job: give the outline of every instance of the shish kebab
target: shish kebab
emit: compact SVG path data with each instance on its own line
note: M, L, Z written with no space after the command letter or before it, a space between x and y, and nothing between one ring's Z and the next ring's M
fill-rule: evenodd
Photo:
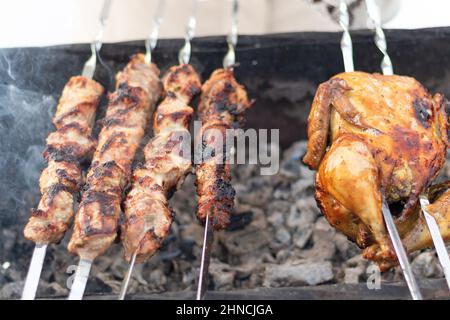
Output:
M99 135L99 140L87 178L86 183L74 224L74 230L68 246L69 251L76 254L81 258L71 290L69 299L82 299L91 264L96 257L104 253L117 237L118 220L121 212L120 206L122 199L123 190L127 183L131 172L131 166L137 149L143 136L147 122L154 105L159 97L161 89L159 78L159 71L156 65L145 62L143 54L136 54L124 69L116 75L116 91L110 95L106 115L102 122L103 127Z
M189 19L184 45L179 54L179 65L171 67L163 78L163 98L154 115L153 126L154 136L144 148L145 162L133 172L132 185L124 203L124 220L121 226L121 234L125 258L130 264L129 269L124 279L119 297L120 301L124 299L135 263L141 263L153 255L160 247L163 241L168 235L173 218L173 214L169 206L168 200L182 184L186 176L192 170L192 162L190 152L189 125L194 110L188 105L194 96L200 92L201 82L199 75L189 63L191 52L191 41L194 35L196 21L195 16L197 0L193 0L193 13ZM182 153L189 150L187 154Z
M450 259L446 248L445 243L438 224L433 216L427 210L427 208L430 204L428 197L424 191L420 196L419 202L427 227L429 231L441 265L445 276L448 288L450 289ZM393 70L392 63L387 51L386 39L381 24L380 8L374 0L365 0L368 17L371 21L375 29L375 34L374 38L377 46L384 56L381 65L382 71L384 75L393 75Z
M119 220L124 189L131 176L131 166L153 109L161 94L161 82L159 78L160 72L157 66L151 62L152 56L152 50L156 47L159 29L164 9L164 0L160 0L154 18L153 28L150 36L146 43L146 54L136 54L122 71L116 75L116 91L109 96L109 101L105 117L102 121L103 127L99 135L99 141L87 177L87 181L74 224L74 231L68 246L69 251L78 255L80 260L68 299L73 301L82 299L93 261L97 257L105 252L117 237Z
M41 196L37 209L32 210L32 214L24 230L24 236L37 244L33 254L22 295L22 300L31 300L35 297L47 247L50 244L60 242L69 226L74 214L75 195L79 193L80 189L84 183L80 164L89 160L95 150L96 142L91 136L97 107L104 92L103 87L92 78L96 67L96 57L101 45L101 39L111 4L111 0L105 0L100 17L101 27L95 41L91 45L91 56L85 63L81 76L72 76L65 86L52 121L57 129L48 136L44 157L47 162L47 166L42 173L39 181Z
M235 190L231 184L231 173L230 158L231 150L227 150L226 145L228 130L239 127L243 124L245 110L251 106L245 88L236 81L232 70L235 65L235 47L237 43L237 31L238 1L234 0L232 10L232 23L231 32L227 38L228 46L228 51L223 61L223 69L218 69L213 72L208 80L203 84L198 111L199 118L203 123L197 140L201 154L201 161L196 167L196 180L198 200L197 217L205 226L202 252L197 292L196 296L197 300L203 299L207 285L208 270L212 246L214 230L223 230L228 226L234 207Z

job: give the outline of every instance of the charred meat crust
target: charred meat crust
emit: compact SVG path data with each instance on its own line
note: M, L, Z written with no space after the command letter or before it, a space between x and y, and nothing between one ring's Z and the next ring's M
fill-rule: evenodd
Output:
M308 121L308 149L304 161L313 169L318 169L317 181L321 182L316 188L316 199L321 210L330 222L365 249L364 256L378 262L382 268L391 267L397 258L389 246L389 242L380 212L380 196L382 192L388 203L399 203L402 207L400 214L394 218L402 238L417 224L417 205L419 197L437 176L444 164L448 145L448 119L446 98L437 93L433 98L424 87L413 78L401 76L388 76L358 72L350 72L336 75L330 80L320 85L314 99ZM353 163L351 173L360 172L361 184L355 178L355 185L361 188L366 183L366 193L355 194L354 188L338 183L346 178L341 173L348 169L346 163ZM361 142L360 147L347 148L343 141L349 142L356 140ZM361 175L378 172L369 179ZM327 151L327 140L330 136L331 146ZM367 204L363 209L355 205L359 203Z
M201 85L199 76L189 64L171 67L163 79L165 98L159 105L154 115L153 130L155 135L144 148L145 163L134 170L131 188L124 203L124 220L121 226L121 235L124 248L125 257L129 262L131 258L136 253L136 262L139 263L144 261L159 249L163 241L167 237L173 218L173 213L169 207L168 200L182 182L191 169L191 160L184 158L180 154L183 136L189 133L188 129L193 110L188 104L195 94L199 92Z
M225 150L225 144L219 145L212 132L216 131L221 133L225 142L227 129L239 127L243 124L245 110L251 106L244 87L237 83L231 70L220 69L213 72L209 80L202 86L202 93L198 111L202 126L200 141L202 145L200 150L204 151L208 148L212 150L207 158L202 156L203 160L196 168L198 201L197 216L199 220L204 222L208 214L210 216L214 229L219 230L226 228L230 221L230 217L233 211L235 192L231 184L231 168L227 161L230 150Z
M75 220L74 227L74 232L68 246L70 252L78 254L82 258L93 259L104 253L113 242L117 236L118 227L124 190L130 177L132 162L145 130L152 108L159 98L161 90L158 68L153 64L145 63L143 54L133 56L128 64L116 77L117 82L116 91L109 95L109 101L105 118L101 121L102 129L99 135L98 143L91 166L87 175L87 182Z
M37 209L33 209L30 219L25 227L24 232L26 238L39 244L57 243L64 235L73 216L73 208L74 196L79 192L83 182L80 167L80 163L91 157L94 149L95 141L91 135L96 109L104 91L101 85L94 81L80 76L71 77L64 88L53 120L56 130L48 136L46 149L43 154L48 163L41 175L40 181L41 197Z

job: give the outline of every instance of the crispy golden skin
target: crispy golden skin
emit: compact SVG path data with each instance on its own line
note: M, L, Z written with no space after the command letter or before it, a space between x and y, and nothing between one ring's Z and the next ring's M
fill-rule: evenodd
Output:
M68 227L73 215L74 194L78 192L83 183L79 162L91 157L95 147L95 142L91 135L96 110L104 90L100 84L93 80L79 76L75 76L70 79L64 88L53 120L56 130L47 137L47 145L44 156L48 163L47 167L42 172L39 183L42 196L37 208L33 212L24 230L24 234L26 238L38 244L56 243L60 241Z
M198 203L197 216L200 221L204 222L208 214L215 230L225 229L229 223L234 206L235 191L231 184L230 164L228 160L229 150L225 150L224 144L226 140L226 130L238 127L243 123L245 110L251 106L244 87L235 80L232 69L219 69L214 71L209 80L204 83L198 111L202 126L200 133L201 148L202 154L206 155L196 167ZM206 148L211 148L212 152L205 152Z
M450 181L446 181L448 182L436 185L430 188L429 197L431 204L426 207L426 209L435 219L439 227L440 233L447 244L450 240ZM421 211L420 205L416 205L414 214L415 218L414 223L402 238L402 241L408 253L409 253L431 247L433 245L431 235L429 232L425 219ZM387 259L382 256L380 248L377 244L374 244L366 249L366 255L372 260L377 262L382 270L387 270L399 263L396 259ZM432 193L438 193L435 195Z
M122 72L119 72L116 78L116 91L110 95L106 115L102 122L103 126L99 135L98 144L87 177L87 182L75 220L74 231L68 246L70 252L78 254L82 258L92 260L105 252L115 239L117 235L118 221L121 211L120 205L124 188L131 174L131 166L137 149L143 136L151 112L160 95L161 85L159 78L159 71L156 65L145 63L143 54L139 54L134 56Z
M350 72L337 75L330 80L320 85L313 102L308 121L308 149L303 161L313 169L318 169L316 180L316 197L318 204L330 223L357 243L362 248L367 248L364 253L365 258L376 260L382 265L382 260L396 260L383 220L381 211L382 195L389 203L402 202L405 206L395 221L402 237L415 226L418 215L415 209L420 195L437 175L445 161L448 138L447 134L448 120L446 113L446 101L439 93L433 97L413 78L401 76L387 76L357 72ZM326 151L329 132L331 147ZM368 248L376 242L378 249Z
M155 135L144 148L145 158L144 165L134 171L131 190L128 194L124 203L125 220L121 227L126 260L129 261L136 252L136 262L142 262L155 253L168 234L173 218L168 203L169 198L173 193L183 182L185 177L191 170L192 166L190 154L182 154L183 146L187 146L190 152L189 125L193 110L188 104L195 95L199 93L201 86L200 78L191 65L179 65L169 69L163 80L165 98L160 104L155 112L153 126Z

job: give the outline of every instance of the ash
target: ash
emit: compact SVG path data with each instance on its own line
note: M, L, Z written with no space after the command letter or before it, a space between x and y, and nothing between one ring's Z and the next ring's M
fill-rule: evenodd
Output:
M313 286L328 283L355 283L367 281L371 264L361 257L361 251L343 235L332 228L321 214L314 199L314 173L299 161L306 150L306 143L300 140L283 152L279 174L272 176L261 176L258 165L241 165L234 168L233 181L236 191L236 213L228 230L216 233L210 269L210 290L230 290L242 288L296 286ZM198 273L203 231L195 216L196 198L193 175L189 175L182 188L172 198L171 203L176 215L171 232L161 251L145 263L136 267L129 288L129 293L153 293L171 291L195 290L195 284ZM20 295L34 244L22 238L22 230L27 218L27 213L20 213L18 221L9 224L0 231L0 299L16 298ZM49 247L37 296L64 296L68 294L67 286L75 269L77 258L68 253L66 248L70 231L62 243ZM86 294L118 294L122 280L128 266L122 258L121 244L115 244L106 254L95 261L87 287ZM436 278L444 277L434 251L428 250L411 255L413 269L418 278ZM37 202L39 165L33 171L33 187L29 190L35 190L28 202L20 198L22 205L32 206ZM383 281L402 281L401 271L397 268L382 275ZM450 177L450 167L447 163L441 179ZM48 101L44 106L50 106L53 101ZM26 173L18 170L18 175Z

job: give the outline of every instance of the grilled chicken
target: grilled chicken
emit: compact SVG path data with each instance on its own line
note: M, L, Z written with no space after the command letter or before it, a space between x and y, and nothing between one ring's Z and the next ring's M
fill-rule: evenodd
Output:
M381 209L383 196L389 204L397 203L404 207L395 219L401 238L415 227L418 215L416 208L419 196L436 176L444 164L448 143L448 104L442 95L437 94L433 97L413 78L402 76L388 76L358 72L350 72L337 75L330 80L320 85L313 102L308 121L308 150L303 160L312 169L317 169L316 182L316 201L331 225L340 230L360 247L365 248L364 255L367 259L377 260L382 268L386 269L396 258L383 221ZM328 136L331 147L326 151Z
M70 252L78 254L81 258L92 260L103 253L110 246L117 236L118 222L121 211L122 194L131 174L131 166L137 149L143 136L151 112L160 95L161 85L159 78L159 71L155 64L146 64L142 53L134 56L125 68L116 77L116 91L110 95L106 115L102 122L103 127L99 135L98 144L87 177L87 182L75 220L73 234L68 247Z
M204 223L208 214L214 229L219 230L226 228L229 223L234 207L234 201L235 191L231 184L231 178L229 158L229 152L226 148L227 130L241 126L244 119L244 111L251 106L244 87L237 83L231 69L219 69L214 71L209 80L204 83L198 111L202 126L200 134L202 160L196 167L198 203L197 218Z
M56 130L47 137L47 145L44 156L48 164L41 175L39 183L42 196L37 209L32 210L32 214L24 230L24 234L26 238L38 244L56 243L60 241L68 227L74 213L74 197L78 192L83 183L80 166L81 162L91 157L95 149L96 144L91 134L97 107L104 91L101 85L95 81L81 76L75 76L70 79L64 88L53 120Z
M442 236L445 242L450 241L450 180L445 183L439 184L430 188L431 192L430 193L431 204L426 207L427 212L434 217L439 227ZM423 249L432 246L432 239L427 226L423 215L419 215L419 217L413 228L405 235L403 242L407 250L410 252ZM420 205L416 210L420 211ZM433 195L433 192L438 194Z
M132 188L128 194L124 206L125 220L122 226L122 240L125 251L125 257L129 262L131 258L136 253L136 262L141 262L154 254L168 234L173 218L168 203L169 198L183 182L187 174L191 171L192 165L190 153L189 125L193 109L188 105L194 96L199 93L201 85L200 78L192 66L185 64L170 68L164 78L163 83L165 97L158 107L155 113L153 126L155 135L144 148L145 163L142 167L135 170L133 176ZM185 155L183 151L189 152ZM188 150L184 150L187 146Z

